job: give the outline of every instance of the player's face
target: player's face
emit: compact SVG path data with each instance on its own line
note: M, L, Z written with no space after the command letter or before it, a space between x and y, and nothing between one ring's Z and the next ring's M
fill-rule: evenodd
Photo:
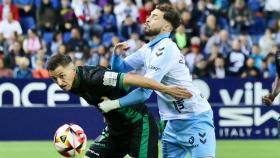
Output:
M50 76L57 85L65 91L70 91L72 87L74 79L75 79L76 71L75 73L75 68L73 64L69 64L68 66L62 67L64 66L59 66L53 71L49 71L49 74Z
M165 13L157 9L156 9L152 11L150 16L147 19L144 25L144 31L145 35L150 36L155 36L160 34L164 25L167 24L167 21L163 18L164 14Z

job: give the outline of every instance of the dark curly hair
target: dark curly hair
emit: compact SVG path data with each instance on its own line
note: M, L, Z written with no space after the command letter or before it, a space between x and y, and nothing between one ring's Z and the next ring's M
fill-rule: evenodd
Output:
M163 12L164 12L164 19L169 22L170 22L173 28L173 30L177 28L180 24L181 22L180 15L177 10L168 3L162 3L164 4L160 4L156 6L156 9L158 9Z

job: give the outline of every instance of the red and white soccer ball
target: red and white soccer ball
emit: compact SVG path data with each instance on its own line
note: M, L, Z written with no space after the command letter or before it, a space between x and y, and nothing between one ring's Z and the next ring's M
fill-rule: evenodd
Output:
M66 157L75 157L82 153L86 147L87 139L86 135L81 127L75 124L65 124L61 126L57 129L57 130L54 137L54 145L57 151L62 155Z

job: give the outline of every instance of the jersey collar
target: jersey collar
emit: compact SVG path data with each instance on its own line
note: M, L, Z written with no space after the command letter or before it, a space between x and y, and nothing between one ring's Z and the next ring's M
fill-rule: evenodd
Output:
M160 41L165 38L169 38L170 36L170 32L166 33L164 33L157 36L147 44L149 45L147 46L152 47Z

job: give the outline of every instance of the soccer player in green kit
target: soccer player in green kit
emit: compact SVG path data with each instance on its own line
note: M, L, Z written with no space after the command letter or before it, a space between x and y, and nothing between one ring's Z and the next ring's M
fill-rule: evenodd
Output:
M166 86L153 80L133 74L126 74L113 72L106 68L98 66L81 66L75 67L70 57L66 55L57 54L48 59L47 67L50 76L56 84L65 91L68 91L84 98L89 104L94 105L101 111L98 107L98 103L102 102L106 97L112 100L125 96L128 92L128 86L139 86L144 88L148 88L163 92L179 98L190 98L192 95L184 89L173 86ZM85 158L120 158L128 154L133 157L142 158L158 158L158 149L157 145L158 139L158 133L156 124L152 116L145 105L140 104L138 105L119 109L103 114L105 118L106 127L102 133L89 148L86 153Z

